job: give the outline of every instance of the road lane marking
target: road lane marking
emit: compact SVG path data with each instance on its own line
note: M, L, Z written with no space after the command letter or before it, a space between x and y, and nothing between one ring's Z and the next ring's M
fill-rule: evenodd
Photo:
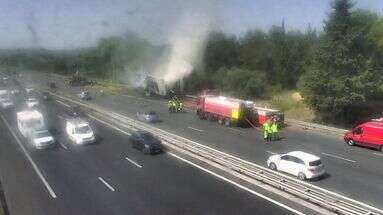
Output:
M189 126L188 128L199 132L203 132L205 131L195 128Z
M24 147L20 140L11 128L11 127L9 124L1 114L1 117L5 124L8 128L13 136L16 140L17 143L22 150L24 154L25 155L35 171L45 186L52 198L57 198L57 196L43 175L38 167L33 160Z
M140 165L134 161L128 158L128 157L124 158L127 160L131 163L135 165L136 167L141 168L142 168L142 165Z
M286 205L268 197L251 189L246 187L220 175L199 165L192 162L170 152L168 152L168 154L184 162L197 168L214 176L218 178L242 189L259 197L275 204L296 214L302 215L306 215L305 214Z
M111 127L112 128L117 130L129 136L131 136L131 133L129 133L112 125L109 123L99 119L89 114L88 115L89 117L94 119L106 125Z
M116 190L109 184L101 177L98 177L99 180L109 189L113 192Z
M335 155L326 153L322 153L323 155L331 157L336 158L350 162L355 163L356 161L345 158Z
M277 153L269 151L265 151L268 153L273 155L277 154Z
M68 150L68 147L63 144L64 143L59 142L60 146L66 150Z
M378 156L383 156L383 153L372 153Z
M245 134L248 133L237 129L231 128L227 128L227 129L237 132Z
M66 104L65 103L58 100L55 101L69 108L72 106Z

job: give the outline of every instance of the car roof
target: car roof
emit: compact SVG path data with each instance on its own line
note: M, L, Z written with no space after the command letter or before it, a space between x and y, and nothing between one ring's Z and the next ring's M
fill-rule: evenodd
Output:
M136 134L141 135L146 134L150 134L152 133L142 130L138 130L140 131L135 131Z
M362 125L362 126L371 127L379 128L383 128L383 122L379 121L370 121L372 122L367 122L363 124Z
M316 161L314 160L318 160L321 159L317 156L301 151L293 151L286 154L289 155L299 158L304 161L307 162Z

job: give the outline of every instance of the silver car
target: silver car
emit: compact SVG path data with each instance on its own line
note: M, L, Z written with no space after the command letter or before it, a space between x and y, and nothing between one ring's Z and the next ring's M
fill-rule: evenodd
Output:
M150 111L148 112L137 112L137 116L138 120L145 122L153 123L155 122L159 122L159 118L155 111Z
M37 130L39 131L34 131L31 137L30 136L30 140L33 146L37 149L41 149L53 147L55 142L54 139L48 130Z

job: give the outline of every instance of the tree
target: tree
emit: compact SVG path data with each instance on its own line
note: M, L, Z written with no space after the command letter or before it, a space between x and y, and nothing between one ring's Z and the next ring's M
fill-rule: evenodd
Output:
M335 0L332 5L333 9L325 26L325 33L323 37L314 62L309 72L302 76L301 81L301 88L307 103L321 114L322 118L327 121L342 121L346 123L354 121L362 115L360 110L367 110L369 102L381 96L381 87L382 81L379 63L374 59L374 49L369 49L366 47L371 47L366 36L370 25L367 23L372 23L374 19L372 15L359 11L351 12L352 4L350 0Z
M263 97L265 96L266 89L267 87L265 73L258 71L253 71L241 68L236 67L228 68L223 67L217 71L214 78L215 86L225 92L242 98Z
M208 75L213 74L219 69L223 67L229 68L235 66L239 65L238 44L237 39L233 36L231 37L222 32L211 32L208 36L207 43L206 41L206 46L203 59L205 66L205 70Z

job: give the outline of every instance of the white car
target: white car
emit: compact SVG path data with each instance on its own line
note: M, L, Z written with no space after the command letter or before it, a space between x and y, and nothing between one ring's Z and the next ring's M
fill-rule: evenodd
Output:
M69 138L70 139L76 144L90 144L95 142L95 136L93 131L87 122L79 118L74 118L72 119L68 119L66 123L66 131Z
M31 136L30 140L33 145L36 149L42 149L46 148L51 147L54 145L54 139L48 130L37 130L39 131L34 131Z
M26 101L26 103L27 107L31 108L39 105L39 103L37 99L35 98L28 98Z
M25 87L25 89L27 93L31 93L35 90L31 87L27 87L26 89Z
M3 109L12 108L14 107L14 103L9 99L7 100L2 100L1 99L0 104Z
M321 161L319 157L305 152L299 151L294 151L286 154L279 154L270 156L267 161L267 165L271 170L276 170L297 176L301 180L316 178L324 175L325 171L324 166Z

